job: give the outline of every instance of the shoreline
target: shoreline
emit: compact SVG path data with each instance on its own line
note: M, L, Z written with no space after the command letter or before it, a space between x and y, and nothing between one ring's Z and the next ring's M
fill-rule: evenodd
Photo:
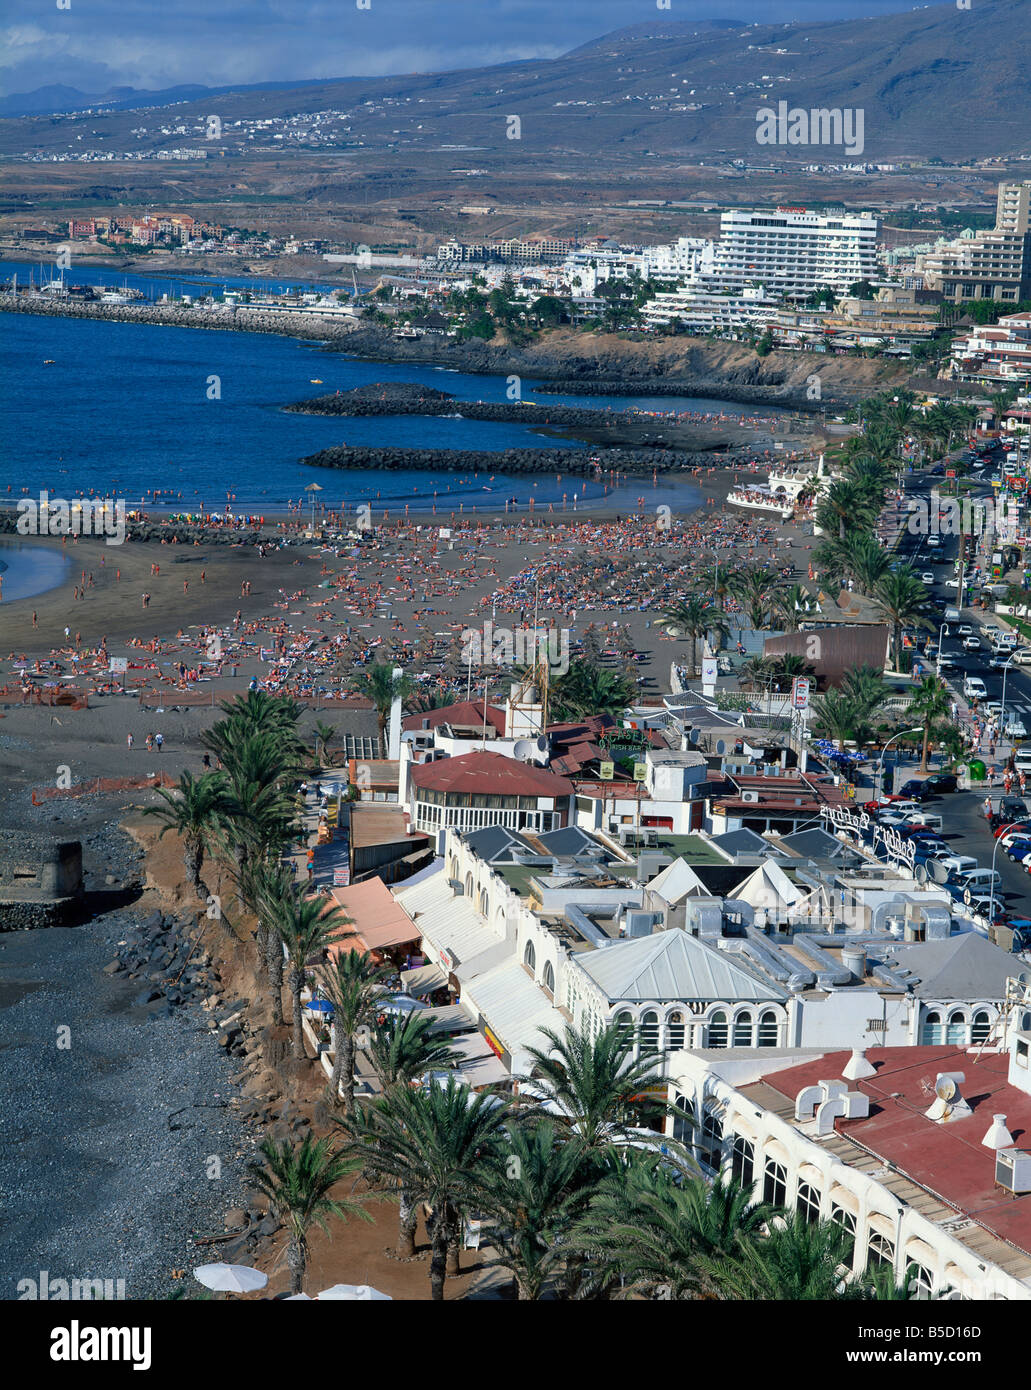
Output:
M842 411L869 391L866 384L858 384L847 394L825 394L818 403L808 398L804 384L785 381L786 369L812 365L812 354L781 354L788 359L781 379L765 383L683 373L673 374L635 361L633 352L613 353L602 359L583 357L559 360L547 342L530 349L484 343L480 340L421 339L414 343L394 339L388 330L369 328L356 319L342 317L340 322L289 311L250 310L245 306L202 308L178 303L152 304L57 303L0 290L0 313L9 313L221 331L273 334L319 344L326 353L342 353L362 361L395 366L419 366L480 376L517 376L537 378L542 384L532 389L548 394L605 395L698 398L754 406L767 406L812 417L829 408ZM709 347L707 340L686 338L685 351L698 353ZM845 359L833 358L839 372Z

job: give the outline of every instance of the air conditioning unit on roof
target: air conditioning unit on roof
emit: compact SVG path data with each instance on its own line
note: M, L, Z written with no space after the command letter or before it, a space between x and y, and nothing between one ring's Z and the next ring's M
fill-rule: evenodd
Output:
M741 794L741 799L743 802L758 803L759 799L759 791L752 789L743 790Z

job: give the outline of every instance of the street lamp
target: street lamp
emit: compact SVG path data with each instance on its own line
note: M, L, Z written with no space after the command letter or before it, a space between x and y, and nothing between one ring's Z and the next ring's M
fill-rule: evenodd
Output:
M1003 677L1000 717L1000 731L1004 736L1005 730L1006 687L1008 672L1012 664L1012 656L1002 665Z
M923 726L916 727L899 731L886 742L883 748L878 764L876 795L875 799L879 800L881 796L885 754L892 743L897 739L909 733L915 732L919 733L923 732Z
M948 626L947 622L942 622L939 629L938 648L935 673L939 679L941 675L942 641L944 632L948 630Z

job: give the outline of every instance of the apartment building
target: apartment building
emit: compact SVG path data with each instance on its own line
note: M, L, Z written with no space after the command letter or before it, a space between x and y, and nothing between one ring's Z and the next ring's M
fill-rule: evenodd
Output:
M996 324L976 327L965 336L954 341L951 373L956 378L983 382L994 386L1025 385L1031 382L1031 312L1001 317Z
M981 299L1015 302L1031 297L1031 179L1020 182L1004 182L999 185L995 229L976 232L940 246L918 258L917 268L929 288L940 290L945 297L956 302Z

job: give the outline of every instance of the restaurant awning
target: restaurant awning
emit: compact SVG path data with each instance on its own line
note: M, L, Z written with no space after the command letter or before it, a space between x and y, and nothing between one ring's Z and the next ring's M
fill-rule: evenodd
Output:
M381 879L375 877L354 885L331 889L330 898L352 920L335 938L329 948L331 958L344 950L381 950L419 940L422 932Z
M436 964L428 964L409 970L403 970L400 975L402 986L406 992L417 998L421 998L433 993L437 989L447 985L447 976Z

